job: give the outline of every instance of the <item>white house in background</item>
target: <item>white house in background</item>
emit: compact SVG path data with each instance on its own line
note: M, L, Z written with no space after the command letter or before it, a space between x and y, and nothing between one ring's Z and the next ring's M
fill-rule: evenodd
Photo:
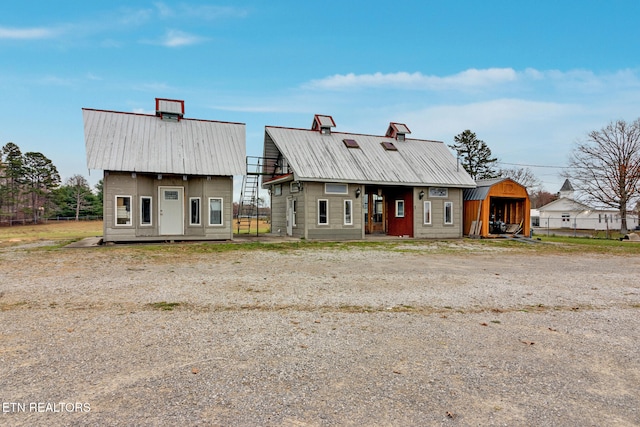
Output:
M544 229L559 229L563 228L567 229L590 230L619 230L621 226L621 218L618 210L612 209L595 208L577 201L573 199L573 188L568 180L565 181L559 193L560 198L541 207L531 210L532 226ZM638 225L638 216L630 211L627 215L627 228L632 229Z

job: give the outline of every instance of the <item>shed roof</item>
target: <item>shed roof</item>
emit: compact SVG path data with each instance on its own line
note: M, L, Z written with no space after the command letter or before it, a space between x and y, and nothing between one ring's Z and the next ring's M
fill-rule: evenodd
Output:
M83 109L84 129L88 168L100 170L179 174L228 176L246 174L245 124L189 119L182 118L178 121L167 121L153 115L140 114L88 109Z
M485 200L491 190L493 186L507 180L511 181L518 185L522 185L514 181L509 178L503 177L498 177L500 178L482 179L476 181L478 187L470 189L465 189L463 196L463 200Z
M423 185L468 188L475 187L475 182L462 167L459 167L455 158L444 143L437 141L410 139L395 141L388 137L338 132L323 135L319 131L266 126L265 131L265 158L281 154L293 170L295 180L305 181L352 182L367 184ZM398 150L385 150L381 142L393 142ZM271 173L274 169L274 160L265 163L264 172ZM344 139L355 140L359 148L345 146Z

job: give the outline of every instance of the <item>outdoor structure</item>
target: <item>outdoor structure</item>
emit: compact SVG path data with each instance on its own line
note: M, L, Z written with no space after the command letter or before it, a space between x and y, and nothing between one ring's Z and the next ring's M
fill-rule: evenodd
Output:
M487 237L492 235L513 234L530 235L530 200L525 187L509 178L498 178L477 181L477 188L464 190L464 235Z
M104 241L224 240L232 239L233 175L245 175L245 124L191 119L184 118L184 100L156 99L156 115L87 109L83 109L84 128L88 168L104 171L103 187L104 197Z
M462 238L462 193L464 189L475 187L475 183L442 142L408 138L409 130L405 124L391 123L383 136L334 132L335 122L331 116L315 115L311 129L300 129L266 126L265 131L262 187L270 190L272 232L307 239L329 239L333 240L362 239L369 234L424 238Z
M615 230L620 230L621 226L621 220L619 211L614 209L599 208L595 208L578 201L574 199L574 190L569 180L565 180L559 194L558 199L532 211L532 224L541 231L555 229L590 230L598 231ZM632 212L627 212L627 228L631 230L638 226L638 215Z

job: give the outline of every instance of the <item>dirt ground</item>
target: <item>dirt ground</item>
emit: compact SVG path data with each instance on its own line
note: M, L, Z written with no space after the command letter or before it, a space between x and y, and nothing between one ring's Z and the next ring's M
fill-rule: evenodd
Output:
M464 240L449 242L416 242L376 245L294 248L280 245L233 249L194 245L122 246L76 249L24 246L0 250L0 388L2 425L274 425L297 426L350 425L549 425L640 426L640 263L637 255L569 252Z

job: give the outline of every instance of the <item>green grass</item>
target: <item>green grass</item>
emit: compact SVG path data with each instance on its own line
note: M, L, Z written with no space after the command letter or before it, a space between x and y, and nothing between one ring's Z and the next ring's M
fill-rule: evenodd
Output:
M179 307L182 303L174 302L170 302L162 301L160 302L153 303L147 304L152 308L164 311L173 311L175 307Z
M633 242L599 238L578 237L556 236L541 236L537 238L542 242L553 243L554 250L560 252L579 252L623 254L640 254L640 242Z
M232 242L194 242L166 244L124 245L105 246L99 249L111 252L118 251L129 252L134 256L196 254L219 253L241 251L273 251L288 252L304 250L381 250L398 252L451 254L460 253L480 253L498 248L508 252L557 253L596 253L640 255L640 243L626 242L615 239L608 239L596 237L571 237L535 235L536 244L510 239L454 239L445 241L409 239L378 240L374 241L368 240L343 242L302 240L275 242L271 241ZM6 227L0 227L0 248L39 242L48 242L47 246L35 247L29 250L56 250L69 243L87 237L102 235L102 221L66 221L33 225Z
M37 224L6 226L0 227L0 247L5 247L38 242L41 241L54 241L58 244L64 243L68 243L82 239L86 237L99 236L103 233L102 221L51 221L45 223Z

